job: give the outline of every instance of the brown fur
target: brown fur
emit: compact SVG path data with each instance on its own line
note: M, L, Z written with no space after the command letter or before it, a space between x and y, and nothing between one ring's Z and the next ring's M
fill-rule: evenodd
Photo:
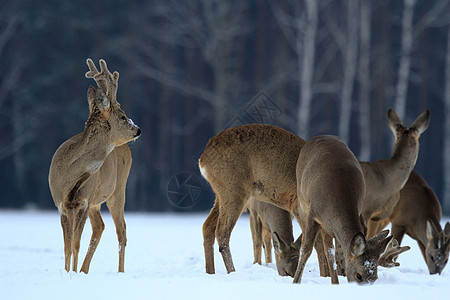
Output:
M229 246L229 239L233 228L240 214L245 210L250 199L254 199L275 205L292 213L300 224L297 200L295 170L296 162L301 149L305 142L304 140L283 129L271 125L251 124L227 129L210 139L204 151L199 160L199 166L203 175L207 179L216 195L216 199L213 207L203 226L203 230L206 270L210 274L215 273L213 247L216 238L228 273L234 271L234 267ZM326 261L321 261L321 274L326 274ZM322 251L322 245L318 243L318 251Z
M287 211L270 204L256 200L249 201L250 225L252 234L254 253L254 263L261 264L261 247L264 243L265 257L266 263L272 263L271 254L272 249L271 244L272 236L275 250L276 264L279 275L284 276L289 276L293 277L298 263L301 238L294 242L292 222L292 215Z
M381 160L374 162L360 162L367 186L363 209L363 216L368 228L367 237L369 238L377 234L382 228L381 220L389 217L393 210L399 199L399 193L405 184L417 160L419 148L419 137L428 127L430 116L429 110L425 110L414 122L411 127L407 127L403 126L402 122L393 109L388 110L388 124L395 137L394 151L390 160Z
M331 276L331 283L339 283L335 267L333 240L334 237L342 247L346 263L347 277L348 281L356 281L360 283L374 282L377 277L377 260L386 247L391 238L386 238L386 232L381 233L367 242L364 235L365 229L360 217L366 188L363 174L359 163L348 147L335 136L318 136L307 142L302 149L299 155L296 172L298 182L297 187L299 210L307 224L303 231L303 236L300 259L294 279L294 283L300 283L306 262L312 251L313 245L319 232L322 234L324 247L323 255L327 257Z
M90 243L81 271L88 273L91 260L104 229L104 224L100 215L100 207L105 201L115 222L119 243L119 272L124 272L124 254L126 243L126 227L124 219L125 192L126 184L132 161L130 149L126 142L136 139L140 134L140 129L127 118L116 99L118 73L111 74L108 70L105 62L100 60L101 72L98 72L92 60L88 59L87 63L90 69L86 77L95 79L100 88L96 90L90 85L88 92L88 99L90 110L90 115L86 124L84 131L69 139L57 149L52 159L49 172L49 185L54 202L60 213L64 240L65 266L66 272L70 271L70 261L72 257L72 270L77 272L78 257L81 236L87 216L90 219L93 231Z
M416 171L412 171L407 182L404 187L400 192L400 199L389 218L383 219L381 222L383 227L389 223L392 223L392 233L395 238L400 244L405 233L417 241L418 244L428 268L430 274L441 273L447 263L450 249L450 225L448 221L446 225L447 232L441 228L440 222L441 218L441 207L438 199L432 189L420 175Z

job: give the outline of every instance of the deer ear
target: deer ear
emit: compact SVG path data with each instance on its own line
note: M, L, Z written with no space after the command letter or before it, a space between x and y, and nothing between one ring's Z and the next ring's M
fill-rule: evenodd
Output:
M91 84L88 89L87 96L89 107L90 113L92 113L95 107L96 97L96 90Z
M296 248L294 249L300 250L302 242L302 233L293 244L293 246Z
M444 232L447 237L450 238L450 223L448 222L447 222L444 228Z
M388 125L391 130L396 137L397 128L400 126L403 126L403 124L400 118L397 114L393 109L389 109L388 112L387 117L388 121Z
M364 237L361 232L355 235L350 244L350 250L352 255L354 256L358 256L362 255L365 252L367 245Z
M416 119L412 125L412 127L416 127L419 132L419 134L421 134L428 128L430 120L430 111L427 109Z
M433 223L428 220L427 221L427 227L426 229L427 239L430 240L436 237L438 232L438 231L436 227Z
M273 232L272 236L275 253L279 253L281 251L286 248L286 246L285 242L281 239L277 233L278 232Z

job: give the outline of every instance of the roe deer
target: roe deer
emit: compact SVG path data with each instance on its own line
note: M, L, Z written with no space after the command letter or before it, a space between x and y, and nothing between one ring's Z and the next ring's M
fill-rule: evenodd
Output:
M248 205L250 216L250 225L252 234L254 253L254 263L261 264L261 249L262 243L264 243L265 259L267 264L272 262L271 255L272 248L271 243L272 237L275 252L276 264L279 275L284 276L289 276L293 277L295 273L299 258L299 253L301 238L294 242L292 220L291 214L287 211L268 203L256 200L251 200Z
M407 182L404 187L400 192L400 199L394 209L390 217L381 221L383 227L389 223L392 223L392 233L395 238L400 244L405 233L417 241L428 268L430 274L441 273L447 263L450 249L450 223L447 222L443 231L440 224L441 216L441 207L437 197L431 188L421 176L417 172L412 171Z
M339 283L334 258L333 237L341 245L344 255L348 282L369 283L374 282L377 278L377 261L393 236L386 238L388 231L382 232L366 242L365 233L365 227L361 215L366 186L364 178L359 162L347 146L335 136L317 136L308 141L303 147L298 157L296 172L297 182L298 204L301 217L305 219L307 224L303 231L300 258L294 279L294 283L300 283L306 262L311 254L314 242L320 230L324 246L323 256L327 256L332 283Z
M124 218L125 192L126 184L132 161L131 152L127 143L138 138L141 131L124 113L116 99L119 72L110 73L104 60L100 60L101 73L97 70L92 60L88 58L87 63L90 71L86 73L86 78L94 78L99 88L89 87L87 95L90 112L84 131L67 140L56 151L52 159L49 172L49 184L53 200L59 211L63 230L65 261L65 271L70 272L70 260L72 256L72 271L77 271L78 256L82 232L88 215L92 226L92 235L87 253L81 268L82 272L88 273L90 263L104 229L104 225L100 213L101 204L105 201L115 223L119 244L119 272L124 272L124 257L126 242L126 226Z
M393 153L390 160L381 160L374 162L360 162L366 182L366 193L363 208L363 216L368 228L367 237L370 238L379 232L381 228L379 221L389 217L398 201L400 189L402 189L415 165L418 156L419 148L419 137L427 128L429 124L430 116L429 110L425 110L414 122L411 127L405 127L400 119L393 109L389 109L387 114L389 127L395 136L395 143Z
M248 201L254 199L273 204L292 213L300 224L297 202L295 171L296 162L301 149L306 141L285 130L275 126L258 124L250 124L227 129L210 139L204 151L199 159L199 167L203 176L210 184L216 196L215 203L202 227L204 242L206 273L215 274L214 261L214 242L216 238L228 273L233 272L234 267L229 246L229 241L232 230L242 212L246 209ZM319 256L321 276L326 276L328 269L326 261ZM316 252L322 252L323 243L316 243Z

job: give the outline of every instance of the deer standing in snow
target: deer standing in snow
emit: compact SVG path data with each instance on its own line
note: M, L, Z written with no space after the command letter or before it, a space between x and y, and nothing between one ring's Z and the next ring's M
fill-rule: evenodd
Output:
M382 232L367 241L365 237L365 228L361 213L366 189L364 177L359 163L348 147L335 136L317 136L308 141L303 147L299 155L296 169L298 202L300 217L306 221L306 226L303 230L300 260L294 278L294 283L300 283L306 262L311 254L314 243L319 232L322 234L324 249L323 255L327 257L332 283L338 283L334 256L333 237L342 246L345 262L348 282L355 281L359 283L373 283L377 278L377 262L380 256L385 250L392 237L386 238L388 231Z
M250 214L250 224L252 235L254 254L254 263L261 264L261 246L264 245L265 257L266 263L272 263L272 258L271 254L272 250L271 241L273 240L277 270L280 276L294 276L298 263L301 238L294 242L293 233L292 218L291 214L287 211L268 203L256 200L250 200L248 207Z
M90 113L83 132L78 134L64 142L56 151L52 159L49 172L49 184L54 203L59 210L63 232L65 260L65 270L69 273L72 257L72 270L77 272L78 257L81 235L88 216L92 226L92 235L87 253L81 268L81 272L88 273L91 260L101 237L104 227L100 212L101 205L105 201L115 223L119 244L119 272L124 272L124 260L126 241L126 226L124 218L125 192L126 184L132 161L131 152L127 143L136 139L140 136L141 130L125 115L116 99L119 72L110 73L104 60L100 60L101 73L97 70L92 60L88 58L87 63L90 71L86 73L86 78L93 78L99 86L97 90L90 85L87 95Z
M388 124L395 137L395 146L390 160L379 160L375 162L360 162L366 182L366 191L363 209L363 216L368 228L367 237L369 238L375 235L384 227L380 221L390 216L399 199L399 193L407 181L409 176L415 165L418 156L419 148L419 139L422 133L427 129L430 119L430 114L429 110L425 110L413 123L411 127L404 126L402 122L394 110L388 109Z
M400 192L400 199L394 209L392 214L388 218L381 221L381 227L385 226L390 222L392 225L392 233L395 238L400 244L405 233L417 241L428 268L430 274L440 274L448 262L448 258L450 249L450 222L446 223L444 230L442 230L440 223L442 213L440 204L437 197L431 188L421 176L417 172L412 171L407 182Z

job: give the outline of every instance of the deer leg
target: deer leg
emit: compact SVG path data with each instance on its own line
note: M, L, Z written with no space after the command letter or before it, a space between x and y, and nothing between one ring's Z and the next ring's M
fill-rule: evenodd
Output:
M325 250L324 254L327 258L329 270L330 270L331 282L333 284L339 284L336 268L335 255L335 250L333 244L333 240L331 236L326 232L322 228L321 232L323 240L324 251Z
M250 214L249 218L250 222L250 226L252 237L253 244L254 258L253 264L257 263L261 265L261 258L262 236L262 225L257 215L250 210Z
M327 255L324 255L325 252L326 254L326 250L323 245L324 245L323 238L321 232L319 231L318 235L314 243L314 247L316 251L318 257L320 274L321 277L326 277L330 276L330 271L328 265Z
M70 261L72 254L72 248L73 226L73 217L72 212L69 212L69 216L66 210L62 210L60 214L61 224L63 231L64 246L65 260L65 269L68 273L70 270Z
M216 195L216 199L213 207L210 212L210 213L204 223L202 228L204 243L203 242L204 247L205 259L206 273L211 274L215 274L214 259L214 246L213 248L215 237L215 233L217 225L217 221L219 214L219 199Z
M293 283L301 283L301 280L305 265L312 252L314 243L319 232L320 226L311 216L308 216L308 220L305 231L302 238L302 244L300 254L300 258L294 278Z
M326 256L323 255L324 251L322 239L320 232L319 233L314 243L314 247L316 251L318 257L320 274L321 277L326 277L330 276L330 273ZM299 210L294 210L293 213L303 232L304 231L306 230L306 220L308 220L308 216Z
M102 218L100 214L100 204L99 206L91 207L88 214L91 223L92 229L92 234L89 246L84 260L81 268L80 272L88 273L89 269L90 263L95 252L105 227Z
M271 263L272 261L272 237L270 231L264 228L262 231L263 235L263 242L265 255L265 259L266 263Z
M243 197L238 195L242 195L244 193L237 193L237 196L232 196L228 199L228 202L223 201L223 197L221 200L222 201L217 224L216 232L216 236L219 248L219 251L222 255L222 257L228 273L234 272L235 270L230 250L229 243L231 233L235 225L245 206L245 201L243 201ZM225 207L223 205L224 203L228 203L233 206Z
M77 208L73 214L74 220L74 224L73 222L74 227L73 231L72 248L72 270L76 272L77 272L78 257L80 246L81 237L87 217L88 217L88 208L83 206L78 208Z
M124 272L124 268L125 250L127 242L126 229L126 223L124 217L125 195L125 190L121 190L118 194L113 195L111 198L106 201L106 203L115 224L117 237L118 237L119 257L119 261L118 272Z

